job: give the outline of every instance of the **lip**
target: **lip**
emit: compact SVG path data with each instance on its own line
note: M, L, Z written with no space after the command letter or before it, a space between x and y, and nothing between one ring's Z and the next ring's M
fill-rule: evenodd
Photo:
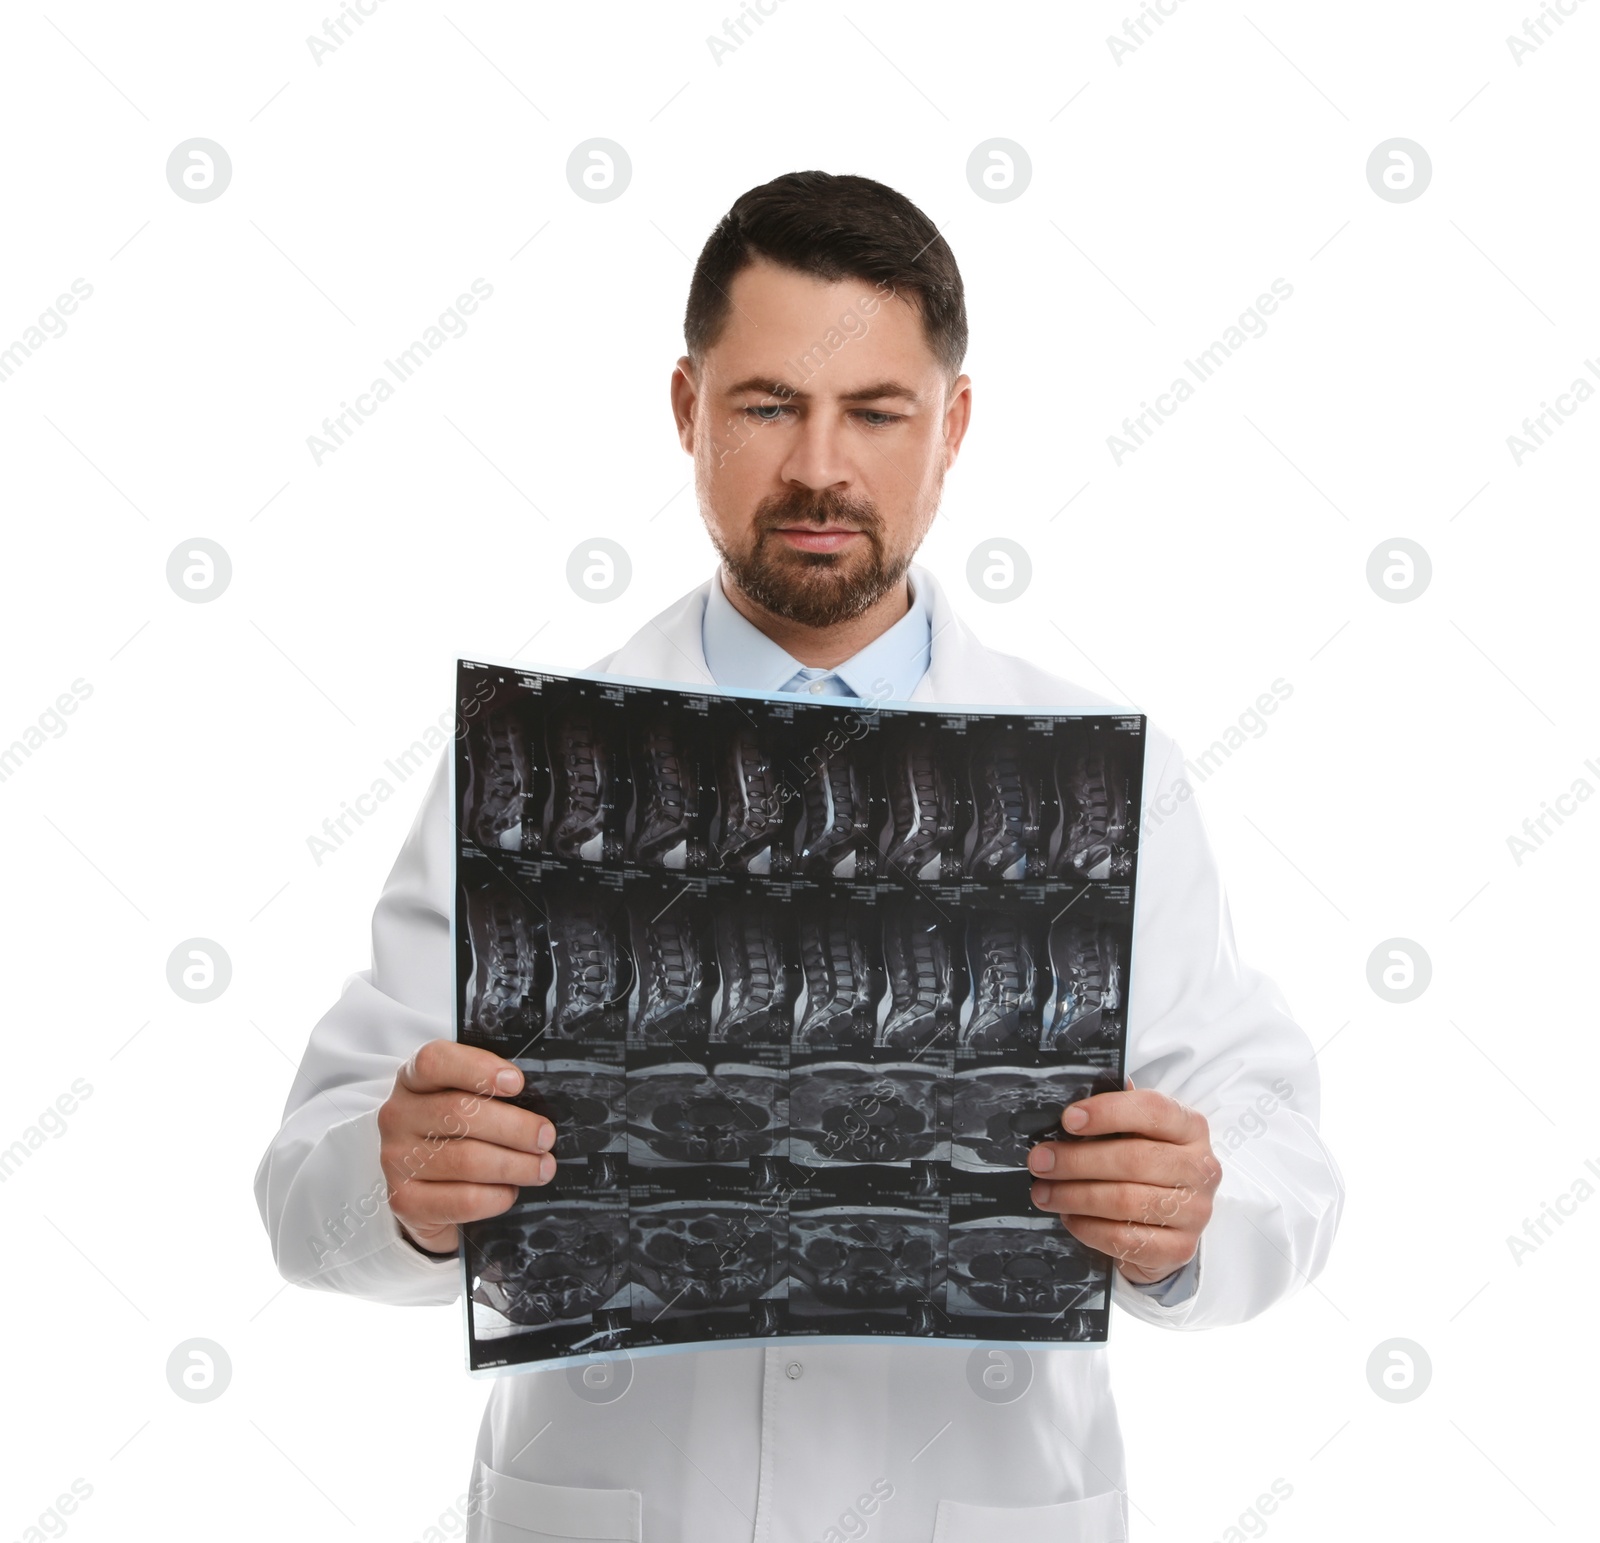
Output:
M797 550L814 553L833 553L841 550L863 535L860 531L850 528L832 527L798 526L794 527L778 527L775 533Z

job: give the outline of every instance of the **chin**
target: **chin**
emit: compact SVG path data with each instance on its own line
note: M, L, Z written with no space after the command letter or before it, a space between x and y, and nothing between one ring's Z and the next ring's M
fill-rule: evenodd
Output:
M856 619L902 579L906 565L898 563L885 567L875 549L852 554L800 552L763 539L746 561L728 563L733 578L750 598L775 615L803 626L823 629Z
M847 591L838 592L809 587L805 592L773 597L781 603L769 603L768 609L790 621L813 628L824 629L852 621L867 611L878 595Z

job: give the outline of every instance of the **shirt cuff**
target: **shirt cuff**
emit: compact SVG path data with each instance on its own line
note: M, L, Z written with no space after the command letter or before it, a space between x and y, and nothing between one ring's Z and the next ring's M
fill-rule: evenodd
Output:
M411 1237L404 1225L396 1217L396 1224L401 1240L426 1259L437 1261L454 1260L459 1256L459 1243L457 1248L444 1253L436 1252L425 1247Z
M1152 1283L1141 1283L1127 1280L1126 1284L1143 1295L1153 1298L1160 1306L1173 1306L1186 1300L1195 1293L1198 1271L1198 1253L1180 1269L1162 1280Z

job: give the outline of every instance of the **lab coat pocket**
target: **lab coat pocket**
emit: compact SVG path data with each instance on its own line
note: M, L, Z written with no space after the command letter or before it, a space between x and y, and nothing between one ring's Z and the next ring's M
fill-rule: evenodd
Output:
M480 1508L485 1524L481 1535L484 1543L634 1543L641 1543L641 1496L638 1491L557 1486L506 1476L480 1464Z
M932 1543L1018 1543L1028 1539L1048 1540L1052 1543L1125 1543L1127 1535L1122 1496L1116 1492L1107 1492L1081 1500L1034 1507L994 1507L969 1504L946 1499L939 1502Z

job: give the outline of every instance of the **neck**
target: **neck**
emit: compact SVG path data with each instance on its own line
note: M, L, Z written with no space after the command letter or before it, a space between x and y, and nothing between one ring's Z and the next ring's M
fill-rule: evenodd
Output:
M722 568L719 578L724 594L739 613L804 666L829 670L853 657L905 616L911 605L909 584L906 578L860 615L827 627L810 627L777 615L747 596Z

